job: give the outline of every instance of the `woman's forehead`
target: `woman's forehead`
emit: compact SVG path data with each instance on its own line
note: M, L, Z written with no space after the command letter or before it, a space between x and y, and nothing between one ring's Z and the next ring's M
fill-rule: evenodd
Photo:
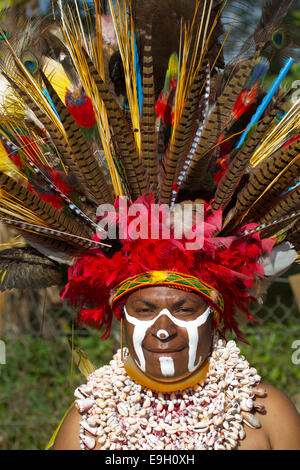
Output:
M156 304L167 303L176 303L182 301L188 301L194 303L201 304L201 303L205 304L205 301L201 297L201 296L195 293L181 290L174 288L163 286L156 286L154 287L150 287L139 289L132 293L128 298L126 304L131 305L139 301L142 303L147 303L147 302Z

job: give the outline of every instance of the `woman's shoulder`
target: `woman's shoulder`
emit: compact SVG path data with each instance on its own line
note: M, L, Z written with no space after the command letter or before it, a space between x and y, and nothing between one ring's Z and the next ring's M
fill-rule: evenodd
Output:
M82 417L78 410L75 406L72 406L61 425L57 434L53 448L53 450L81 450L79 437L80 433L80 424Z
M265 407L265 413L258 415L273 450L300 450L300 416L295 406L285 393L272 385L264 383L260 385L267 391L266 397L258 399Z

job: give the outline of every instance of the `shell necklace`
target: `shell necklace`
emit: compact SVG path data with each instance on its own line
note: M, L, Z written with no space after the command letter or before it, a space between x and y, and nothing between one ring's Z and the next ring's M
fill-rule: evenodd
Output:
M95 371L89 376L86 384L82 385L75 390L75 405L83 417L80 426L80 443L82 449L93 449L98 442L102 450L155 450L228 450L236 448L239 440L245 437L243 423L255 429L261 426L257 417L250 412L255 410L260 412L264 411L264 406L255 400L255 396L265 396L264 389L257 387L261 379L256 370L250 367L234 341L216 340L209 362L209 370L204 381L186 390L170 393L156 392L135 383L125 372L120 349L109 364Z

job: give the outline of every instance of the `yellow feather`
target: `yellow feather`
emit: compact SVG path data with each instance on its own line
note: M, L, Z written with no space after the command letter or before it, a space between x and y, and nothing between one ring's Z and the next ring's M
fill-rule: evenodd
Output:
M17 167L9 157L8 158L7 152L4 147L2 143L2 141L0 141L0 171L8 175L13 178L17 178L19 175L19 171Z
M139 153L141 156L141 134L139 110L136 84L135 53L134 36L135 38L131 1L128 2L130 17L128 20L127 15L127 9L120 6L119 0L116 0L116 7L111 0L109 2L114 22L115 30L119 46L119 49L122 59L124 71L126 87L128 102L131 116L132 126L134 130L134 136Z
M89 54L101 78L104 79L103 72L103 56L101 30L101 25L99 28L99 21L97 21L97 32L96 39L91 36L87 38L83 30L81 22L80 15L74 16L69 8L67 16L60 2L59 4L62 20L61 28L64 38L69 49L72 60L77 70L86 93L92 101L95 112L96 121L103 148L108 165L114 190L116 195L122 195L124 194L121 182L113 160L112 141L106 110L103 102L99 95L97 88L93 81L89 72L83 50ZM97 2L97 13L99 16L100 7Z
M51 84L59 96L63 103L65 102L65 97L67 89L69 88L71 83L62 66L62 65L50 58L47 58L45 62L45 67L44 71L48 78Z
M279 123L272 128L261 144L257 149L253 155L250 161L251 165L255 167L264 161L279 149L286 142L291 138L298 134L300 129L300 100L297 100L296 102Z

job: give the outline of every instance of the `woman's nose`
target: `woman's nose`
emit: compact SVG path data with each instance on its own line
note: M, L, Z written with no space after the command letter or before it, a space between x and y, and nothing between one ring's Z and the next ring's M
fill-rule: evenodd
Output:
M173 336L177 334L176 327L172 321L165 315L163 315L153 324L152 329L152 334L160 340L163 341L170 340L168 339L175 337Z
M168 332L167 331L163 329L159 329L156 333L156 336L160 339L166 339L170 336Z

